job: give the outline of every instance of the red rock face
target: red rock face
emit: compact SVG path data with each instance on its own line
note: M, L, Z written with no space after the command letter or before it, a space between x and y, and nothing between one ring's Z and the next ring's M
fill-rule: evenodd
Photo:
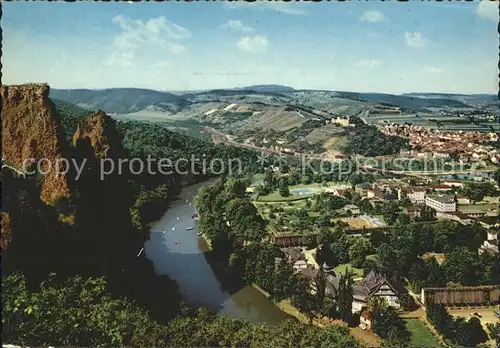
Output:
M2 108L2 157L6 163L20 169L24 169L25 162L32 158L39 160L44 158L54 164L58 158L63 158L68 153L59 122L55 115L55 110L52 101L48 98L50 87L45 84L28 84L22 85L1 86ZM67 175L59 174L56 170L52 170L42 178L41 197L43 202L52 205L61 197L70 197L70 192ZM45 171L48 165L46 160L42 167Z
M85 141L89 143L96 158L119 158L125 155L125 150L122 145L120 136L116 128L116 122L103 111L100 110L83 118L80 122L72 140L74 146L76 146L79 141Z
M11 231L11 223L9 214L4 212L0 212L1 222L1 239L0 243L1 249L6 249L12 238Z

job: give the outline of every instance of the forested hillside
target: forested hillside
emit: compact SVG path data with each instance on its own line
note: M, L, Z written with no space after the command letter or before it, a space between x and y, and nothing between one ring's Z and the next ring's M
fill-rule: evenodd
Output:
M72 195L57 202L52 206L44 204L40 198L41 177L37 175L18 176L11 171L3 170L4 196L2 218L9 222L2 231L9 230L10 244L2 243L2 275L3 343L33 346L152 347L157 346L171 347L220 346L248 347L309 345L313 346L357 347L358 343L350 336L347 328L340 326L322 329L288 321L273 327L217 316L204 309L194 309L182 303L176 285L166 277L156 275L150 261L138 252L148 237L146 224L159 216L167 207L168 201L175 198L185 180L178 175L132 175L129 171L99 181L97 164L100 158L122 156L167 156L176 159L194 154L214 158L241 158L250 163L254 153L237 148L218 146L171 132L161 127L144 124L116 122L100 111L88 115L81 109L70 104L56 102L56 115L66 134L71 158L78 161L87 160L86 170L77 181L73 172L69 174ZM70 223L58 219L58 215L72 213L75 219ZM191 179L200 181L204 176L191 172Z
M66 90L64 89L52 89L50 93L50 98L64 101L83 106L89 109L100 109L110 113L117 113L122 114L135 112L150 107L156 107L162 110L177 110L190 104L185 98L169 93L146 89L132 88L113 88L101 90L77 89Z
M116 298L109 293L105 278L89 278L75 277L61 283L50 277L36 292L28 289L26 281L20 273L14 273L4 278L2 300L4 312L2 341L25 346L134 347L286 347L297 346L355 348L361 346L349 334L348 327L336 326L325 329L309 326L290 320L273 327L253 324L247 321L214 315L203 309L194 310L184 306L182 314L165 325L160 324L150 318L147 311L132 300L125 298Z
M182 304L176 285L167 277L157 276L151 263L140 250L148 236L146 224L158 217L176 195L185 179L176 174L155 176L150 174L134 175L129 171L100 180L98 162L103 158L121 156L158 156L187 157L191 154L252 159L252 154L246 150L218 146L172 133L160 127L133 123L117 123L100 111L82 117L83 111L70 105L58 104L56 108L59 119L64 126L71 159L78 161L87 160L85 170L78 180L73 172L68 173L71 195L49 205L41 201L40 186L43 178L38 175L18 176L10 170L2 171L3 191L3 219L8 215L10 243L2 243L2 276L3 342L27 346L48 346L143 347L164 346L168 347L223 346L247 347L308 345L313 346L357 347L358 343L349 335L348 329L340 326L323 330L291 321L272 328L218 316ZM59 219L60 215L71 213L75 218L70 222ZM196 180L203 178L192 171L189 175Z
M357 118L350 118L356 125L355 127L348 131L348 142L344 150L346 153L353 154L359 154L365 156L375 156L395 154L399 153L400 151L408 146L408 140L395 136L389 136L380 132L375 126L366 125L360 120Z

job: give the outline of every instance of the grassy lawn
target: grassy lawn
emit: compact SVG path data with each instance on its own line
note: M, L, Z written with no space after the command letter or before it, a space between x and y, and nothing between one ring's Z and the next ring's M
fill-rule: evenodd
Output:
M411 333L410 346L440 347L439 342L422 320L418 319L405 319L406 327Z
M256 201L253 203L257 206L261 207L262 209L269 210L270 207L281 207L284 209L295 209L303 207L306 203L306 199L300 199L302 200L289 201L291 200L278 202L276 201Z
M363 277L364 275L364 270L360 268L358 268L352 267L352 265L348 263L349 264L342 264L334 268L334 272L335 270L336 274L343 273L341 274L345 273L346 269L349 268L349 269L353 274L354 272L354 277Z
M291 195L287 197L283 197L277 192L273 192L265 196L260 196L258 199L259 202L280 202L293 201L302 200L310 197L314 195L314 194L293 195Z

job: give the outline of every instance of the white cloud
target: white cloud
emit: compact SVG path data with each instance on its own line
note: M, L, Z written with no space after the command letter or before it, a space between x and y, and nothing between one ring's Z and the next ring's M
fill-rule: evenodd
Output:
M370 22L379 22L384 20L385 19L384 15L381 11L377 10L373 11L368 11L364 12L360 18L361 21Z
M111 55L105 62L106 65L124 67L129 67L135 65L135 54L132 52L124 52L116 51L111 54Z
M421 33L419 32L405 32L405 37L407 45L413 47L420 47L423 45L424 41L424 39Z
M168 45L168 49L169 49L171 53L175 54L179 54L185 51L185 47L182 45L171 43L169 44Z
M294 15L307 15L307 12L303 11L297 7L302 6L298 3L293 4L286 2L261 2L257 1L253 2L240 1L228 2L227 1L223 3L227 8L232 9L248 9L269 10L274 11L285 14Z
M425 67L424 70L426 72L434 74L438 74L443 72L443 69L439 67L427 66L429 67Z
M238 48L242 51L250 53L258 53L262 52L266 50L269 44L269 40L265 36L259 35L249 36L242 37L238 40L236 44Z
M498 21L499 19L499 3L496 1L481 1L477 7L476 9L476 13L479 17L492 20L494 21Z
M134 65L135 50L146 45L151 45L158 46L173 54L177 54L181 53L185 50L185 46L173 42L191 37L191 32L185 28L167 20L164 16L150 19L146 21L140 20L133 20L122 15L118 15L112 19L112 22L118 25L121 30L120 34L115 37L113 41L113 52L110 57L105 63L109 65L124 65L119 63L120 59L125 59L127 66Z
M229 21L221 26L221 28L244 32L247 33L251 33L255 32L255 29L245 24L240 20L229 20Z
M369 59L371 60L363 60L358 62L357 65L358 66L364 67L373 68L380 65L381 62L379 60L375 60Z

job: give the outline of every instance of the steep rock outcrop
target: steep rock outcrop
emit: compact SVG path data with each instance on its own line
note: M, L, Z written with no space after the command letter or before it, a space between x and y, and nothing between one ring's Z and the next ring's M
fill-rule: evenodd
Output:
M118 158L125 156L126 152L123 147L121 137L116 128L116 122L104 112L101 110L98 111L87 116L81 119L72 140L73 146L78 147L78 143L84 142L88 142L93 151L94 156L97 158Z
M2 108L2 157L5 163L22 170L30 158L37 160L45 159L41 167L47 172L49 162L52 163L52 168L43 178L40 195L43 202L52 205L62 197L70 197L70 191L67 175L57 172L54 167L57 160L66 156L68 150L64 140L60 124L55 114L53 102L48 98L50 87L46 84L28 84L20 85L1 86Z
M133 203L133 195L132 186L128 181L129 173L127 164L122 172L118 170L120 159L128 159L128 154L121 142L121 137L116 128L116 122L100 110L80 119L72 140L74 158L80 163L85 163L85 168L78 180L74 182L75 188L78 192L78 198L76 202L76 222L79 227L86 232L82 237L80 244L88 245L82 258L89 259L100 265L103 272L112 272L136 257L137 246L143 244L143 236L137 233L132 224L129 210Z
M1 249L6 249L9 244L10 243L12 238L11 231L11 222L9 214L5 212L0 212L1 222Z

